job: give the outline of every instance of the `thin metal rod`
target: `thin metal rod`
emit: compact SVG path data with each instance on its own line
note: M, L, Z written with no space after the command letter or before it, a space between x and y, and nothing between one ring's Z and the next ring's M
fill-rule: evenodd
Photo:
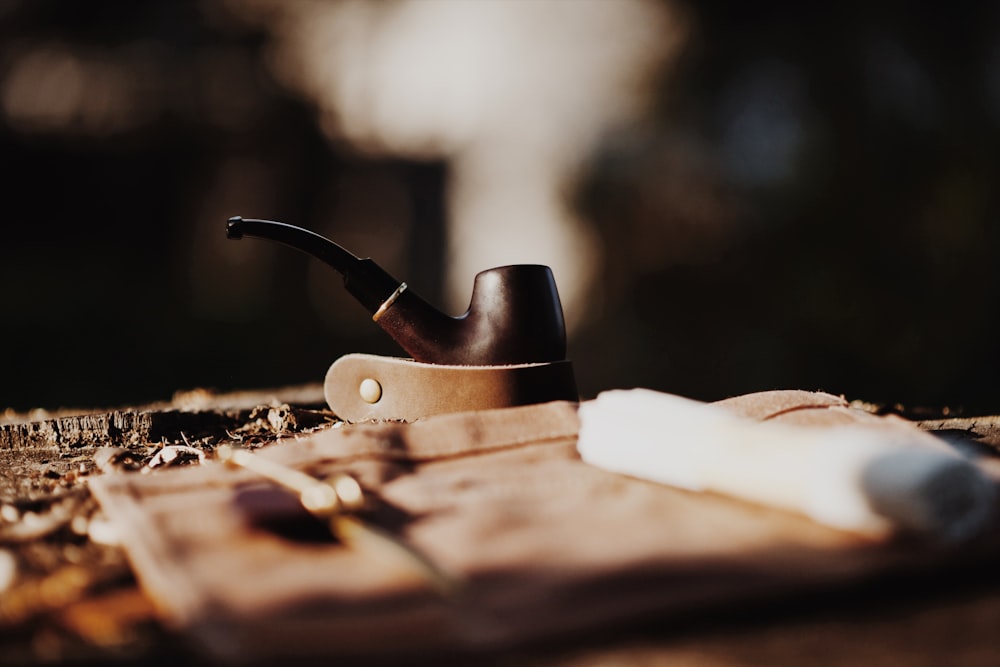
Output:
M405 569L414 571L437 592L444 596L453 596L461 590L461 581L454 576L445 572L425 555L396 536L374 525L364 522L352 515L336 514L330 518L330 530L343 542L360 551L378 555L394 562Z
M335 489L331 486L309 475L253 454L247 450L222 445L215 450L218 458L228 464L246 468L297 494L300 502L310 513L325 518L340 510L342 504Z
M225 463L245 468L297 494L301 503L310 513L328 520L331 531L343 543L362 552L368 552L417 573L439 594L449 596L456 594L461 587L460 581L437 566L425 555L396 536L378 527L362 521L348 512L361 506L364 501L360 486L350 475L339 475L328 483L296 470L253 454L247 450L222 445L215 450L218 458Z

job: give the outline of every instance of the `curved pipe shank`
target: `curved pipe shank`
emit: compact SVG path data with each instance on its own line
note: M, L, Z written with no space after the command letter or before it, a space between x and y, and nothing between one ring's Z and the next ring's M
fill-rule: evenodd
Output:
M375 321L415 360L428 363L460 365L503 365L564 360L566 351L566 336L562 310L553 276L548 267L539 265L513 265L488 270L476 275L470 306L465 315L453 317L443 314L409 289L403 290ZM377 312L402 284L369 259L360 259L326 238L294 226L276 222L235 217L228 221L227 237L238 239L245 234L283 243L320 259L344 275L345 288L372 314Z

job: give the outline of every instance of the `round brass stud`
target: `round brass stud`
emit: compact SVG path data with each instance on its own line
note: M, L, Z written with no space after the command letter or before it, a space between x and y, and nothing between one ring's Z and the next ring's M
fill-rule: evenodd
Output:
M382 395L382 387L375 379L367 378L360 383L359 392L362 399L363 400L368 403L373 404L379 401Z

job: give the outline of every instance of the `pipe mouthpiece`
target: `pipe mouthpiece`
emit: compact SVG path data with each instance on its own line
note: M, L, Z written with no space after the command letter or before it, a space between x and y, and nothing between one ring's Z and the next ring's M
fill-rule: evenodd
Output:
M241 216L234 216L229 218L227 222L226 235L228 239L238 240L243 238L242 227L243 220Z

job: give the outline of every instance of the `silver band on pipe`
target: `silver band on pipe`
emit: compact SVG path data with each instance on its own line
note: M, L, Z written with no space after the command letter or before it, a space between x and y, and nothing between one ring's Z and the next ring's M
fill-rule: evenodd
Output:
M403 281L396 289L379 307L372 316L372 320L377 322L394 303L398 298L407 288L407 284Z

